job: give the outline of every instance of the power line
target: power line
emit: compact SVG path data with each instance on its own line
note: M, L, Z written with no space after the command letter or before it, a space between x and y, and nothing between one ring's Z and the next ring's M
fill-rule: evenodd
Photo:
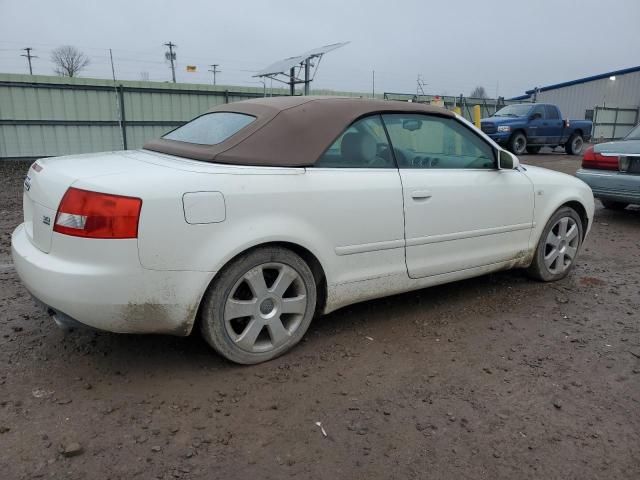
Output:
M34 48L28 47L27 48L22 49L28 53L25 54L21 54L21 56L26 57L28 61L29 71L30 75L33 75L32 66L32 61L31 63L32 58L39 58L36 56L31 55L31 51Z
M221 73L221 70L219 70L216 68L220 65L218 64L213 64L209 66L213 68L207 70L213 74L213 84L215 87L216 83L216 75L217 73Z
M176 83L175 69L174 60L176 59L176 55L174 51L173 53L173 48L178 46L170 42L163 44L169 48L169 52L165 52L165 56L169 61L170 59L172 74L172 79L173 83Z

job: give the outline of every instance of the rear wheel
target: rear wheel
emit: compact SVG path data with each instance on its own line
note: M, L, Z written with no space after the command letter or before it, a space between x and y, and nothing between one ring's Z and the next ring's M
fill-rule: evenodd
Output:
M584 143L582 136L574 133L569 139L565 146L566 153L570 155L579 155L582 151Z
M619 210L624 210L629 204L627 203L614 201L606 200L601 199L601 202L606 209L614 210L621 211Z
M541 147L537 146L528 146L527 148L526 146L526 151L530 154L536 154L540 152Z
M527 139L523 132L518 132L513 135L509 141L508 147L511 152L517 155L522 155L526 151L527 145Z
M532 277L544 281L555 281L564 278L574 266L583 237L583 227L581 219L576 211L568 207L562 207L549 219L543 231L537 246L533 261L527 271Z
M229 360L242 364L255 364L272 359L284 353L298 343L308 328L313 317L316 303L316 284L309 266L296 254L289 250L278 247L265 247L251 251L239 257L226 266L210 287L205 297L202 310L201 329L204 338L216 351Z

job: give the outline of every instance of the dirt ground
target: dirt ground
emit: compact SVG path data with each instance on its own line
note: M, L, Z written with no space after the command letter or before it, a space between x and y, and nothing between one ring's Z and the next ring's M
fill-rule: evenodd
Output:
M9 250L10 234L21 218L21 184L28 163L0 163L0 477L7 480L24 478L89 479L173 478L194 479L305 478L349 479L458 478L487 479L640 479L640 208L615 213L598 207L594 226L572 275L557 284L544 284L527 279L520 271L506 272L352 306L315 321L302 344L282 358L254 367L233 366L213 353L199 337L130 336L82 331L65 334L33 304L12 268ZM574 173L580 160L557 152L525 157L523 161Z

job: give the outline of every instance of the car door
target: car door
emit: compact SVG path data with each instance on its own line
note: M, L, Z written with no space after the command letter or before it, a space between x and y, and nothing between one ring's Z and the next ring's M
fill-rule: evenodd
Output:
M444 274L497 263L524 256L528 250L533 217L533 184L520 170L501 170L497 168L496 149L468 126L455 118L416 114L384 114L383 118L398 164L403 187L405 219L406 263L409 276L415 278Z
M530 111L528 124L526 129L527 139L527 144L534 145L546 144L546 129L548 125L545 116L545 110L543 105L537 105Z
M562 139L563 123L558 108L553 105L545 105L546 121L545 129L544 133L546 138L546 143L550 145L559 145Z
M345 130L306 173L306 202L315 206L309 212L310 220L332 244L331 264L324 267L330 272L330 283L341 284L395 274L405 274L403 200L400 179L388 142L380 116L374 115L356 121Z

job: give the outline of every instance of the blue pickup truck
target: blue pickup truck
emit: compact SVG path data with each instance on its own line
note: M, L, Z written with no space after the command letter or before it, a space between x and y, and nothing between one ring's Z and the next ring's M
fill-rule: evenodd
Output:
M481 120L481 129L497 143L504 146L517 155L526 153L535 154L544 146L552 147L563 146L567 154L580 155L585 141L590 141L592 129L592 122L585 120L564 120L559 109L556 105L537 103L533 104L516 104L507 106L499 110L492 116Z

